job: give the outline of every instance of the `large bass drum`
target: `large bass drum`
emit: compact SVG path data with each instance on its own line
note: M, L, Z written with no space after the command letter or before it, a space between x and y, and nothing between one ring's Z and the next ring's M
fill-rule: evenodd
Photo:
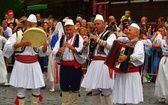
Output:
M31 43L31 47L37 48L43 45L47 39L47 35L43 29L35 27L34 27L27 29L23 34L23 40L28 41L32 42Z

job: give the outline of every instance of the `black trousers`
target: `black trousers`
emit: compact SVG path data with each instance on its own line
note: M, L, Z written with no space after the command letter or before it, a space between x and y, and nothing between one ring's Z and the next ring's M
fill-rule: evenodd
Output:
M80 66L77 70L74 66L65 66L61 65L60 70L60 86L62 91L78 91L80 89L80 85L82 76L82 69Z

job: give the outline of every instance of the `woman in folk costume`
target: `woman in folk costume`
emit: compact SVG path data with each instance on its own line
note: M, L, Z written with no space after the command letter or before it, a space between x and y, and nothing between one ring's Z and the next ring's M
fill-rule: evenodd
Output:
M152 34L152 38L150 39L152 42L152 62L153 60L152 64L151 73L153 74L157 74L157 69L158 69L162 54L162 52L161 48L156 47L159 45L157 44L161 44L161 40L165 38L165 34L166 35L164 31L167 30L163 27L162 27L160 28L159 28L157 32L153 35ZM157 76L152 75L151 77L151 81L155 81L155 77Z
M5 83L6 85L8 81L7 78L7 69L5 63L4 57L2 49L3 49L3 46L6 42L7 41L6 38L5 38L1 36L2 34L2 27L0 27L0 83Z
M133 53L129 56L123 54L119 56L118 61L121 62L125 62L127 59L129 65L128 70L126 73L122 72L119 71L116 76L116 77L113 89L113 102L119 104L125 104L123 105L130 104L138 104L139 102L143 102L143 90L141 81L141 77L139 71L140 71L139 66L141 66L143 64L144 60L144 46L143 42L139 40L139 33L140 29L138 25L136 23L132 23L128 28L127 36L129 40L128 40L126 44L129 46L134 47Z
M71 93L72 105L77 105L78 95L78 91L79 93L81 79L82 75L82 71L81 64L85 62L85 60L78 54L81 50L83 47L83 40L81 36L75 33L75 29L74 24L72 19L67 19L69 20L66 20L64 27L66 35L63 35L57 42L53 50L53 52L56 57L56 61L59 62L60 66L60 87L62 91L62 105L68 105L69 98L69 94Z
M97 34L91 35L90 34L90 39L94 40L96 44L93 45L92 41L90 42L90 46L88 47L91 47L89 52L91 55L91 50L93 49L95 51L93 52L92 53L93 55L92 60L89 66L88 67L86 74L82 82L81 86L85 88L90 89L92 90L93 104L94 105L102 105L101 98L101 93L104 97L106 105L112 105L112 98L111 98L113 83L113 79L112 79L110 74L109 69L104 63L105 60L114 40L116 40L116 38L115 34L111 34L110 31L106 30L108 31L105 30L105 24L102 15L97 14L95 19L94 22L95 27L97 30ZM96 46L93 48L92 49L92 46Z
M41 69L40 65L38 61L38 54L41 56L45 56L49 54L50 50L51 50L49 46L45 43L43 45L36 49L32 47L30 47L31 43L30 41L26 41L24 40L18 41L22 34L21 35L19 30L18 32L15 33L9 38L4 47L4 57L5 55L8 59L15 51L15 61L11 75L9 84L17 88L17 97L15 101L15 104L18 105L24 105L24 101L26 89L32 89L32 98L31 105L38 105L39 100L39 98L41 102L42 97L40 93L40 88L44 86L45 86ZM32 27L36 27L37 25L37 20L35 15L34 14L30 14L28 18L26 24L26 29L28 29ZM19 49L20 47L21 49L16 51L16 49ZM37 50L38 48L38 52Z
M167 61L168 53L168 34L165 33L167 33L165 29L163 28L165 30L161 31L161 34L166 35L167 35L166 38L167 39L162 39L161 42L162 43L154 46L159 48L160 46L162 50L162 56L161 60L159 64L159 68L158 73L156 80L155 87L155 96L157 96L161 99L159 99L159 103L164 103L166 102L166 98L168 98L168 93L167 89L168 85L168 80L167 82L168 78L168 70L167 72L168 68L167 70L168 64L168 59Z
M58 84L60 81L60 73L59 66L55 60L55 57L52 51L51 52L49 56L48 67L48 71L47 69L48 73L47 76L50 82L52 82L52 85L50 90L48 91L53 92L55 91L55 84ZM50 41L51 45L52 49L53 49L58 39L59 38L64 34L64 30L61 22L58 22L56 26L52 36L51 37L51 43Z
M142 69L141 73L142 71L142 82L143 84L144 80L143 78L148 70L148 67L149 63L148 65L149 58L151 55L151 53L152 43L150 39L147 39L146 31L142 29L141 31L140 29L140 33L139 37L142 42L143 42L144 46L145 56L144 64L142 68Z

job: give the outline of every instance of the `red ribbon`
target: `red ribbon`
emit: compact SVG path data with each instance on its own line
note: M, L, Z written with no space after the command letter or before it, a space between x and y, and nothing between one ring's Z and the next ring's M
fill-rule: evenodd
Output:
M17 96L14 103L16 104L14 105L19 105L19 100Z
M40 93L39 100L41 103L43 99L43 97Z

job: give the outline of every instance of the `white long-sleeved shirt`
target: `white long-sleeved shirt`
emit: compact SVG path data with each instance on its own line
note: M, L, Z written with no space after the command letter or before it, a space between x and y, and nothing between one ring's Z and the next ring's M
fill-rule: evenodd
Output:
M14 48L14 44L17 43L17 36L15 32L7 41L5 44L3 51L5 57L9 58L14 52L15 51ZM24 51L21 53L17 53L14 55L33 55L31 56L36 55L37 55L37 51L36 53L32 47L26 47ZM37 49L39 49L38 55L39 53L39 56L45 56L49 55L49 54L51 50L50 46L48 44L47 49L48 50L44 53L42 50L42 46L41 46Z
M63 61L71 61L76 59L78 62L78 58L80 57L74 57L77 55L81 56L79 54L75 53L71 50L69 48L65 47L62 58ZM83 39L79 34L79 45L80 46L76 47L75 48L77 52L81 51L81 50L83 47ZM60 37L59 39L55 45L55 48L54 46L53 51L53 52L55 56L58 51L60 47L60 43L61 39ZM74 33L73 37L69 39L68 38L68 43L72 45L74 44L74 39L75 41L76 34ZM59 62L60 58L61 57L56 57L56 61ZM67 37L65 37L63 42L65 42Z

